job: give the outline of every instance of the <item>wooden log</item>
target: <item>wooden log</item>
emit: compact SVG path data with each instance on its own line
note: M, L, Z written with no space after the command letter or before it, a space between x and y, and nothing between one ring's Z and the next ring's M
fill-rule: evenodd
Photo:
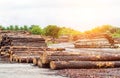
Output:
M16 61L17 56L15 55L14 56L13 54L12 59L15 63Z
M64 50L64 52L60 51L47 51L43 53L43 56L72 56L70 55L75 56L79 56L83 55L83 53L85 54L85 52L65 52ZM88 52L87 54L89 54Z
M43 68L49 68L51 66L48 64L43 64L41 60L42 59L38 59L38 67Z
M19 62L19 57L16 57L15 60L15 62Z
M81 68L79 69L84 68L109 68L120 67L120 61L51 61L50 64L50 68L53 69L66 69L71 68L78 69Z
M97 51L97 49L93 50L94 49L90 50L92 49L84 49L86 50L81 50L78 52L70 52L66 51L68 52L64 51L46 51L43 53L43 57L46 56L44 57L49 56L83 56L96 55L120 55L119 51L120 53L120 50L109 50L111 51L106 50L102 50L98 49Z
M44 51L31 51L33 52L29 51L11 51L10 54L21 55L39 55L43 54Z
M65 51L65 48L45 48L46 51Z
M27 57L28 59L28 63L33 63L33 59L35 58L39 58L41 56L38 55L34 56L36 55L32 55Z
M37 50L44 51L44 48L38 47L34 47L22 46L13 46L12 45L11 50L16 50L14 51L18 50L16 51L21 50L19 51L23 50L21 51L26 50Z
M10 55L10 62L13 62L13 55Z
M40 44L42 43L38 43L34 42L36 43L32 43L26 42L27 43L23 42L21 42L13 43L12 41L11 45L14 46L24 46L22 45L26 46L39 47L47 47L46 44L47 43Z
M31 52L27 51L11 51L8 53L13 54L27 54Z
M34 56L29 55L25 56L19 56L19 59L21 63L23 59L24 64L25 63L33 63L33 58L38 58L40 56Z
M33 50L34 52L34 50L47 51L64 51L66 49L64 48L53 48L41 47L34 47L22 46L13 46L12 45L11 50L22 50L26 49Z
M42 59L42 63L45 64L50 63L50 61L119 61L120 59L120 53L119 55L115 54L117 55L113 54L115 55L111 54L112 55L108 54L110 55L105 54L107 55L95 55L81 56L74 56L76 55L72 56L61 56L63 55L59 56L43 56Z
M19 58L19 63L27 63L28 62L27 57L19 57L18 60Z
M33 63L34 65L38 65L38 59L40 59L40 57L37 57L33 58Z
M33 58L29 57L27 59L27 63L33 63Z

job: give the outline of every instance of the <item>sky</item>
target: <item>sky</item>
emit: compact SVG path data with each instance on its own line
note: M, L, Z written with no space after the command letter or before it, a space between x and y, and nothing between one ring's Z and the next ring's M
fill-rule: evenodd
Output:
M48 25L53 25L69 27L77 30L82 31L88 30L97 26L105 25L107 24L120 27L120 0L0 0L0 25L6 26L13 25L31 25L36 24L42 26L40 27L44 27Z

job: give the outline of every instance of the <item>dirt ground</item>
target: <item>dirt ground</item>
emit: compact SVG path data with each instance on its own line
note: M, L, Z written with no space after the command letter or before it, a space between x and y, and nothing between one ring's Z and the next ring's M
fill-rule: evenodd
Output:
M67 69L59 70L57 73L57 74L65 77L74 78L120 78L120 73L119 75L120 71L120 68L110 68L106 69Z

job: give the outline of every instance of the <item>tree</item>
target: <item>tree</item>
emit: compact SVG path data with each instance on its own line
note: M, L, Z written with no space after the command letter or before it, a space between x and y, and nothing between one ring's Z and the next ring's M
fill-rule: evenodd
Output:
M111 30L112 28L112 26L110 25L104 25L96 27L89 31L92 33L105 33Z
M8 28L7 26L6 30L10 30L9 26Z
M70 28L62 27L60 30L59 35L71 35L72 36L81 34L81 32Z
M20 30L24 30L24 28L22 27L20 27Z
M28 26L26 25L24 25L23 29L27 31L28 30Z
M4 28L1 24L0 26L0 30L4 30Z
M14 29L13 25L10 25L10 30L14 30Z
M112 37L120 37L120 28L118 27L113 27L110 31L112 35Z
M41 35L42 34L42 30L41 27L37 26L39 25L34 25L30 30L31 33L34 34Z
M59 27L55 25L48 25L48 26L44 28L45 35L48 36L52 36L53 38L53 39L59 36L60 27Z
M19 30L19 26L17 25L15 25L15 29L16 31Z
M31 29L35 26L37 25L32 25L28 28Z

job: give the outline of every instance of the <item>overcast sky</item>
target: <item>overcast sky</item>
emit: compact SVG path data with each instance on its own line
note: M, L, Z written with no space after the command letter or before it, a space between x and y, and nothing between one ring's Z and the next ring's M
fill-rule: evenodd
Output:
M42 27L44 27L48 25L54 25L70 27L78 30L83 31L89 29L90 29L96 26L100 26L105 24L109 24L115 26L119 26L120 28L120 0L0 0L0 24L3 25L7 26L8 25L28 25L37 24L41 26Z

